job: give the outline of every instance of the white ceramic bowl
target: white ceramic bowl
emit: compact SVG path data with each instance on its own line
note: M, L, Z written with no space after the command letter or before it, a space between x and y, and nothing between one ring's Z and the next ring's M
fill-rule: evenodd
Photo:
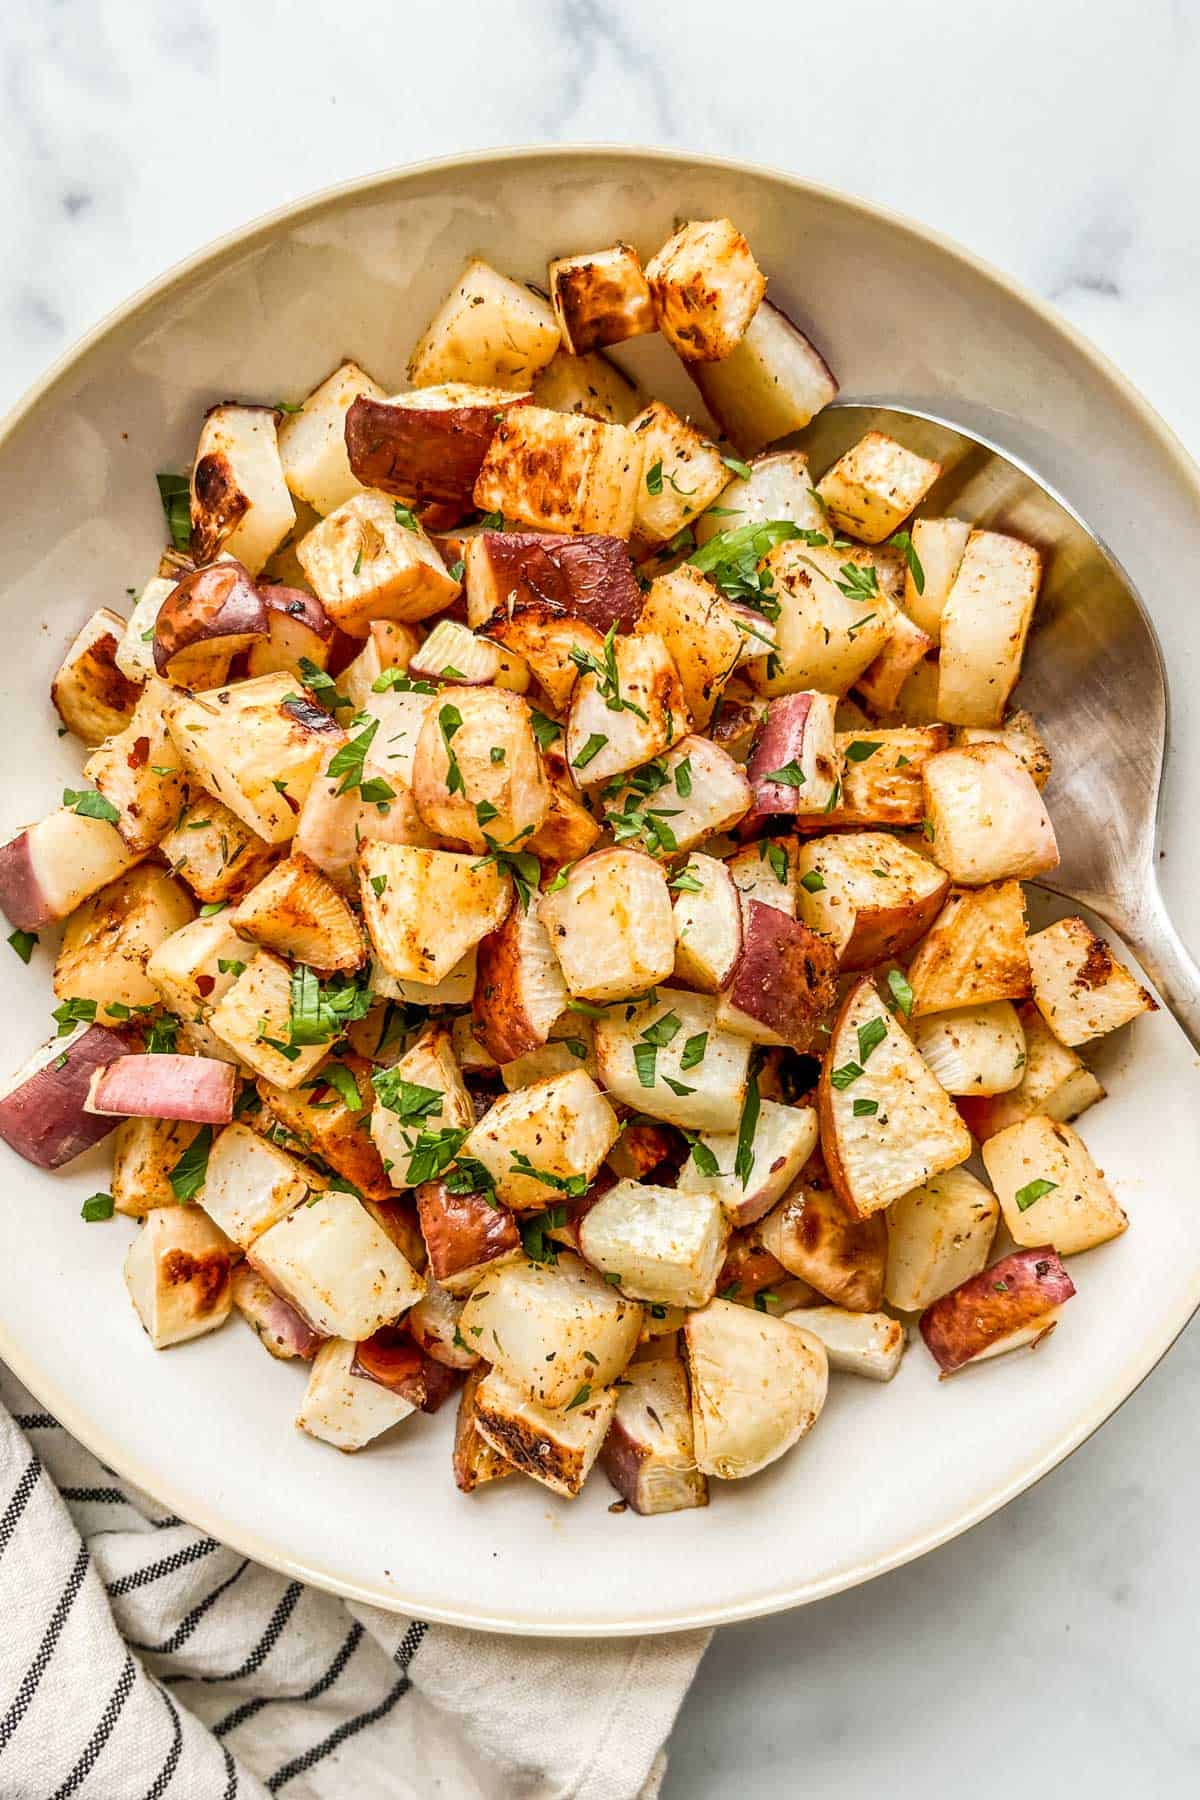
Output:
M1200 1214L1193 1193L1200 1143L1195 1072L1180 1033L1160 1014L1104 1053L1111 1093L1083 1128L1132 1216L1126 1237L1071 1264L1080 1291L1048 1345L942 1383L918 1342L890 1388L841 1378L813 1437L754 1481L714 1485L710 1508L652 1520L607 1512L614 1495L599 1475L574 1505L523 1482L460 1496L449 1471L449 1418L417 1419L364 1454L345 1458L293 1431L304 1371L269 1360L237 1321L213 1337L155 1356L143 1336L120 1281L129 1224L82 1225L80 1200L108 1180L103 1149L55 1177L30 1169L5 1150L0 1211L0 1352L45 1405L107 1462L197 1525L274 1567L356 1597L430 1618L502 1631L584 1636L666 1630L751 1616L828 1595L918 1555L984 1517L1059 1462L1112 1412L1160 1357L1200 1301ZM731 215L746 233L782 304L811 329L850 396L927 408L983 432L1037 467L1106 536L1151 604L1200 563L1197 474L1153 413L1101 357L1039 303L944 241L877 209L783 176L725 163L631 150L537 151L474 157L369 179L290 208L202 253L133 300L62 361L11 415L0 440L0 683L6 744L2 826L12 828L48 810L78 773L78 748L57 738L46 689L61 652L88 612L146 581L164 536L154 474L190 461L203 408L225 397L296 400L347 353L391 387L402 386L406 352L468 252L478 251L517 276L543 280L547 256L628 238L649 255L681 216ZM2 1055L13 1066L47 1033L50 938L27 969L8 963ZM658 393L696 404L662 344L640 339L623 359ZM1179 694L1176 734L1194 743L1197 722ZM1160 617L1172 638L1200 627Z

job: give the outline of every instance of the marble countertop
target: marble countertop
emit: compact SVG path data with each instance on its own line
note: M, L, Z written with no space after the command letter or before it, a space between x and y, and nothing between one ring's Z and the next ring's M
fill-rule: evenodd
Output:
M206 240L303 193L380 166L502 142L650 141L773 163L902 209L954 236L1049 297L1119 362L1200 456L1200 358L1194 349L1200 266L1193 188L1200 147L1200 10L1183 0L1022 0L987 11L942 0L851 0L823 9L762 0L734 9L711 0L655 9L630 0L346 1L332 36L319 0L228 8L203 0L9 0L0 17L0 403L7 404L76 336L131 291ZM804 1611L720 1632L678 1722L665 1793L672 1800L812 1791L826 1800L854 1800L884 1785L931 1800L993 1800L1030 1786L1053 1793L1081 1774L1094 1794L1191 1795L1200 1777L1200 1738L1193 1673L1200 1562L1194 1551L1200 1453L1190 1395L1200 1377L1200 1327L1193 1327L1130 1403L1065 1466L984 1526L907 1569ZM1178 602L1191 605L1195 573L1187 571Z

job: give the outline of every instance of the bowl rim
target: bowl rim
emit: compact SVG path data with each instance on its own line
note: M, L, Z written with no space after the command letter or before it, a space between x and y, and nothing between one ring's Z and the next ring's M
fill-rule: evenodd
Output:
M1119 1411L1161 1361L1200 1308L1200 1274L1190 1296L1149 1342L1133 1371L1112 1383L1051 1448L947 1519L872 1558L774 1592L719 1606L699 1605L655 1620L540 1620L407 1600L395 1590L280 1551L273 1542L226 1520L219 1505L209 1505L113 1444L60 1384L45 1378L0 1317L0 1357L58 1423L111 1469L197 1528L270 1569L347 1599L453 1626L499 1634L554 1638L643 1636L712 1627L767 1616L830 1597L906 1565L982 1522L1058 1467ZM486 165L627 159L630 163L696 166L773 183L890 228L964 266L1040 320L1049 331L1063 338L1155 438L1200 505L1200 469L1173 428L1108 355L1041 296L956 240L895 209L766 163L658 146L592 142L584 144L495 146L397 165L326 186L261 214L216 237L137 289L65 349L0 418L0 448L106 337L201 272L211 273L272 235L280 226L308 221L342 204L421 176L449 174Z

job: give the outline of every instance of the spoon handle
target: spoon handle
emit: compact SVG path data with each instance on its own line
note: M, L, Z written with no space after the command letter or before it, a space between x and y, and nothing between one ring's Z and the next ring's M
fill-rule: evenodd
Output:
M1135 902L1110 921L1137 956L1165 1008L1172 1014L1196 1051L1200 1053L1200 971L1173 925L1154 877L1150 875Z

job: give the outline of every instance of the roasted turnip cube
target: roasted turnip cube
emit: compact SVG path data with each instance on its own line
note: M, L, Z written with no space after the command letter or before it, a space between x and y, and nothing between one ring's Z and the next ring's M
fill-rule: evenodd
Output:
M999 1203L989 1189L966 1169L956 1167L932 1178L894 1202L887 1214L887 1262L883 1291L889 1304L902 1312L917 1312L980 1272L987 1263L1000 1219Z
M309 1435L348 1453L359 1449L412 1414L417 1408L404 1396L352 1372L358 1347L357 1343L333 1337L317 1351L296 1424Z
M412 658L424 641L423 630L417 625L391 619L371 621L364 647L339 674L336 681L337 691L355 712L366 711L382 716L380 692L375 685L386 670L406 671ZM393 689L388 691L388 702L402 699L415 705L417 701L427 702L430 696L409 693Z
M674 978L702 992L716 994L731 978L742 948L742 910L738 890L726 865L707 855L694 853L671 884L676 896L674 902L675 953Z
M600 1455L600 1466L620 1495L640 1515L656 1515L708 1504L707 1481L695 1465L693 1432L687 1376L682 1362L675 1354L630 1364L623 1378L614 1418Z
M615 1413L618 1390L584 1382L577 1391L581 1397L569 1410L553 1411L530 1399L495 1367L480 1382L475 1392L474 1417L476 1431L508 1463L567 1499L578 1495L603 1445Z
M167 730L166 709L171 702L171 691L161 680L148 680L128 727L93 751L84 766L84 775L117 810L116 828L131 850L141 853L154 847L177 818L185 802L186 782L182 759Z
M730 440L748 454L807 426L813 417L836 397L839 385L817 349L788 315L764 297L736 348L720 363L685 359L685 368L698 387L707 408Z
M533 391L535 403L542 408L587 416L605 423L626 425L640 408L641 394L634 380L603 354L593 353L575 357L560 349L535 379Z
M475 1113L454 1053L450 1031L445 1025L430 1024L390 1069L378 1072L375 1081L375 1103L370 1119L370 1133L384 1163L392 1189L401 1190L418 1184L423 1178L418 1167L410 1174L420 1134L465 1129L475 1123Z
M51 699L66 728L89 747L97 745L104 739L121 732L130 721L141 690L116 664L116 653L125 629L125 619L104 607L92 614L73 641L51 684Z
M829 939L838 954L842 970L866 969L904 952L927 932L938 916L949 889L949 879L939 867L888 833L834 834L802 843L799 853L799 914L805 925Z
M1019 1085L1026 1060L1025 1035L1015 1008L1009 1001L994 1001L981 1006L960 1008L940 1014L926 1014L914 1022L913 1037L920 1052L946 1091L954 1096L995 1094L1008 1091Z
M773 816L824 815L831 811L839 796L842 764L835 740L834 717L837 703L834 695L800 691L771 700L746 770L754 793L753 822Z
M1008 878L1029 880L1058 866L1059 856L1053 826L1034 781L1009 750L999 744L989 743L946 751L932 758L923 769L928 825L933 856L955 882L974 887Z
M1018 1011L1024 1034L1026 1058L1019 1085L1010 1091L982 1099L966 1099L960 1102L960 1111L974 1137L982 1144L998 1132L1037 1113L1064 1123L1072 1120L1105 1095L1104 1087L1073 1050L1060 1043L1032 1002L1020 1005Z
M634 628L644 606L625 542L618 537L593 533L563 536L548 532L488 531L471 539L464 556L469 622L496 637L500 623L518 629L525 606L533 605L543 622L565 615L590 627L601 637L615 623L622 631ZM510 647L523 653L522 638L514 636Z
M277 413L270 407L227 404L211 407L204 420L191 479L191 552L198 565L209 563L222 551L241 562L253 577L258 575L269 557L293 528L296 514L285 480L277 436Z
M483 854L493 844L521 844L542 825L548 815L550 798L528 706L519 697L496 688L446 686L426 714L417 742L413 771L413 794L423 821L433 831Z
M355 970L367 959L362 933L349 905L323 874L303 854L295 852L274 867L236 906L229 921L242 938L294 960L324 970Z
M684 1192L623 1179L584 1214L579 1226L580 1253L631 1298L681 1307L704 1306L714 1295L731 1225L719 1199L712 1192Z
M811 1049L819 1028L836 1006L837 954L832 945L804 924L773 907L752 900L746 905L742 950L730 982L721 995L717 1015L718 1025L762 1044L785 1044L801 1052Z
M409 674L415 682L438 684L452 682L475 688L493 686L516 694L527 692L531 683L530 670L523 658L489 639L479 636L458 620L443 617L434 627L426 640L410 659Z
M155 1207L177 1204L170 1178L181 1157L198 1135L200 1126L166 1119L131 1117L121 1121L114 1136L111 1187L116 1212L141 1218Z
M1016 711L1006 715L1002 723L994 727L959 727L954 735L955 743L962 746L997 741L1010 750L1030 775L1039 789L1045 788L1052 769L1052 758L1030 714L1024 711Z
M291 970L284 960L264 949L253 956L214 1005L205 1022L215 1035L257 1074L281 1087L295 1087L308 1078L329 1050L326 1042L302 1046L291 1046Z
M971 533L971 526L958 518L921 518L911 522L910 531L914 561L922 576L919 587L914 567L910 566L906 571L903 605L908 616L918 628L924 631L935 645L940 643L942 615Z
M742 899L743 917L752 902L768 905L792 918L798 915L798 868L799 846L794 838L768 839L764 838L729 857L726 864Z
M388 975L377 961L372 966L369 985L372 993L386 1001L397 1000L405 1004L426 1007L460 1007L470 1005L477 975L477 951L474 946L444 978L433 984L409 980L398 980ZM478 1055L482 1058L485 1054L479 1046ZM482 1062L475 1067L487 1067Z
M728 483L731 475L716 445L663 403L655 399L629 425L642 447L642 477L637 494L634 535L641 551L671 540L712 502Z
M85 1105L93 1072L129 1050L131 1041L123 1032L83 1023L70 1036L54 1038L40 1048L0 1088L0 1136L20 1157L43 1168L57 1168L96 1144L113 1131L115 1120L87 1113Z
M938 716L954 725L998 726L1017 680L1040 586L1041 556L1033 547L1017 539L986 531L972 531L941 615L938 703Z
M1020 1246L1050 1243L1063 1256L1083 1252L1125 1232L1128 1219L1081 1139L1071 1126L1037 1114L990 1137L983 1147L983 1159L1012 1239Z
M137 1314L155 1350L193 1339L224 1324L231 1309L231 1257L227 1239L198 1207L158 1207L146 1215L124 1261L125 1281Z
M575 357L656 330L656 319L649 286L636 250L628 244L618 243L605 250L552 259L547 270L550 297L565 350Z
M346 443L346 418L351 405L361 397L382 401L385 391L353 361L346 360L311 392L299 410L287 416L278 427L278 445L285 478L291 493L324 517L360 490L360 482L351 469Z
M627 998L668 978L675 963L675 933L666 874L654 860L638 851L615 848L588 855L569 870L563 886L543 894L538 908L570 994L589 1001L603 1002Z
M637 1111L690 1131L718 1132L737 1131L747 1090L751 1041L718 1025L716 1000L679 989L662 988L656 998L632 1007L613 1007L594 1023L595 1050L602 1083L612 1097Z
M1061 1306L1075 1294L1075 1287L1055 1251L1048 1246L1015 1251L940 1298L922 1314L920 1332L945 1377L971 1362L981 1361L1027 1345L1034 1346L1055 1329Z
M456 1486L464 1493L473 1492L478 1486L516 1474L517 1470L481 1436L476 1426L475 1397L478 1386L490 1371L487 1364L479 1364L469 1373L461 1391L456 1419L453 1459L453 1469Z
M232 986L250 959L246 946L233 929L227 912L197 918L163 940L147 960L146 971L157 999L185 1022L194 1043L205 1055L221 1054L221 1041L207 1029L207 1020L212 1008ZM230 1058L234 1053L224 1046L224 1054Z
M395 978L433 985L444 979L479 941L502 922L513 899L512 882L494 863L481 866L474 856L372 840L363 844L360 856L360 891L366 923L376 955L386 972Z
M780 610L775 624L776 650L768 659L749 664L749 678L761 694L782 695L809 689L832 695L844 695L877 656L891 636L893 610L871 573L848 559L847 551L824 549L790 539L771 548L764 560Z
M557 1192L582 1192L591 1181L620 1132L616 1114L595 1083L581 1068L500 1096L468 1136L461 1154L482 1163L492 1177L498 1198L513 1210L545 1208Z
M690 731L690 716L679 674L663 640L651 632L606 640L602 658L592 657L574 687L567 726L565 744L567 758L578 780L590 787L635 768L667 750Z
M882 1382L890 1381L898 1370L906 1342L904 1327L884 1313L849 1312L833 1306L817 1306L785 1313L784 1320L805 1330L824 1344L830 1368Z
M189 772L208 791L223 802L258 837L271 844L283 844L294 835L300 810L327 747L344 743L346 736L325 710L296 689L295 680L282 671L197 695L176 695L165 710L169 730Z
M365 638L372 620L419 621L447 607L461 591L421 526L400 508L392 497L370 488L354 495L303 537L296 551L309 581L338 627L353 637Z
M743 235L728 218L684 222L652 258L645 271L661 333L681 357L692 362L716 362L726 359L740 343L765 293L766 282Z
M267 636L252 643L247 654L246 671L250 677L282 671L301 677L303 663L308 661L321 670L327 667L333 653L336 627L319 600L307 591L276 583L259 583L259 591L266 607Z
M500 926L479 943L473 1005L477 1037L497 1062L508 1063L545 1044L554 1025L566 1009L569 993L545 923L533 905L527 911L515 906Z
M422 1295L425 1281L355 1197L331 1190L298 1207L257 1238L250 1253L250 1263L324 1335L362 1340L384 1324L392 1323Z
M757 1229L758 1240L778 1265L845 1310L875 1312L881 1305L887 1249L886 1225L880 1214L858 1220L849 1215L818 1165L810 1168L793 1192L763 1218Z
M54 993L59 1000L82 999L96 1002L96 1017L103 1022L107 1010L116 1007L113 1017L127 1017L127 1009L155 1005L160 995L148 970L149 957L173 934L192 920L194 909L185 889L162 869L144 863L126 872L79 906L67 923L54 970Z
M1019 882L1012 880L952 892L910 965L908 977L913 992L912 1013L913 1017L1004 999L1020 999L1030 992L1030 968L1025 929L1025 902Z
M573 1253L561 1253L555 1264L521 1261L490 1274L473 1291L463 1311L461 1335L530 1399L547 1408L567 1408L585 1386L596 1393L620 1376L637 1345L642 1311Z
M339 1061L328 1063L299 1088L285 1089L260 1078L257 1091L268 1113L306 1152L348 1182L366 1200L385 1202L393 1197L393 1187L370 1132L374 1096L367 1062L348 1052Z
M67 916L85 900L139 860L110 822L78 813L66 805L34 825L24 828L0 848L0 905L12 926L34 932Z
M532 291L503 275L479 258L470 259L412 352L407 373L414 387L457 381L524 390L559 348L559 331L550 306Z
M761 1220L789 1190L816 1148L818 1132L816 1109L806 1106L793 1107L765 1100L760 1105L750 1142L750 1157L744 1180L736 1167L739 1144L737 1132L702 1135L703 1167L694 1148L677 1177L680 1193L712 1195L721 1202L734 1226L741 1228Z
M182 878L201 903L212 904L237 899L264 876L275 855L274 847L264 842L227 807L211 795L204 795L181 812L171 830L159 841L159 849L170 865L172 873Z
M1055 1036L1065 1045L1076 1046L1125 1025L1143 1012L1157 1010L1154 1000L1112 952L1111 947L1077 916L1059 920L1028 938L1027 947L1031 971L1033 999Z
M800 820L802 826L829 829L845 827L920 826L926 812L922 772L930 758L951 746L948 727L935 725L925 727L884 729L871 727L836 732L835 745L841 773L841 786L837 801L824 818Z
M201 1205L224 1234L246 1251L256 1239L319 1189L317 1178L288 1152L237 1121L216 1136L209 1155Z
M785 1453L813 1426L823 1407L828 1385L828 1360L822 1342L802 1329L754 1310L717 1299L701 1310L689 1313L683 1328L689 1374L697 1466L705 1473L732 1480L752 1475Z
M719 506L696 522L695 536L701 546L717 535L772 521L787 521L828 540L831 534L823 511L816 498L805 452L796 450L776 452L756 457L749 466L749 474L732 480L722 493Z
M592 1043L590 1022L576 1013L568 1012L554 1028L548 1041L500 1065L500 1074L505 1090L511 1092L537 1082L582 1068L594 1079L598 1072Z
M626 540L632 535L642 473L642 443L626 428L530 405L515 408L498 423L473 491L476 507L543 530L610 534Z
M870 431L847 451L821 478L816 491L826 507L830 520L838 529L870 544L880 544L904 522L941 474L941 464L918 455L879 431Z
M181 685L195 685L195 676L218 650L227 661L267 638L267 608L261 593L246 569L232 557L222 557L215 563L187 572L166 597L155 618L154 659L157 674Z
M507 408L530 398L499 387L450 382L384 398L380 396L356 398L345 419L345 442L353 475L366 487L419 502L440 504L459 516L470 510L472 491L497 422Z
M301 807L293 845L317 866L341 893L358 897L358 852L365 839L433 847L437 839L420 818L411 789L411 773L420 726L431 703L430 695L404 692L372 696L371 714L380 718L380 727L365 748L361 783L344 790L346 776L328 773L341 745L329 747ZM390 790L390 798L378 801L364 799L362 790L381 794L380 781Z
M892 634L875 659L858 678L855 691L876 718L891 715L913 671L923 663L932 646L932 640L897 606L890 615Z
M116 668L131 682L139 686L156 673L154 651L156 621L163 604L177 584L178 576L171 578L159 576L148 581L133 606L128 622L124 627L115 655ZM208 668L196 671L188 685L207 685L224 680L228 670L227 662L218 645L214 647Z
M688 563L654 579L645 598L637 631L656 634L663 641L678 671L688 708L698 729L706 728L731 676L747 654L767 656L774 647L775 635L770 623L727 600L701 572Z
M231 1279L232 1304L251 1327L267 1351L278 1360L312 1360L324 1341L290 1305L278 1295L258 1273L243 1262L234 1267Z
M971 1154L971 1139L951 1101L907 1035L884 1006L872 981L864 977L848 993L833 1029L818 1088L821 1142L833 1187L853 1217L866 1217L932 1176L961 1163Z
M600 826L580 799L572 781L544 756L543 760L550 784L550 809L542 827L527 840L526 849L557 872L565 865L580 860L590 852L601 834Z
M428 1280L425 1293L409 1312L405 1323L414 1341L432 1360L441 1362L447 1368L459 1371L467 1371L477 1366L480 1359L474 1350L466 1346L459 1329L464 1302L433 1280Z
M752 790L745 774L725 752L703 736L688 735L643 768L633 772L629 785L612 794L616 781L604 790L607 821L622 840L638 836L655 855L666 856L687 851L739 823L751 808Z
M134 1116L224 1125L231 1119L237 1075L230 1063L200 1056L134 1053L121 1056L92 1074L85 1106L89 1113L121 1118Z
M424 1182L416 1192L421 1231L428 1252L430 1276L455 1298L469 1293L484 1276L524 1259L519 1231L510 1211L494 1203L490 1195L452 1193L442 1180Z

